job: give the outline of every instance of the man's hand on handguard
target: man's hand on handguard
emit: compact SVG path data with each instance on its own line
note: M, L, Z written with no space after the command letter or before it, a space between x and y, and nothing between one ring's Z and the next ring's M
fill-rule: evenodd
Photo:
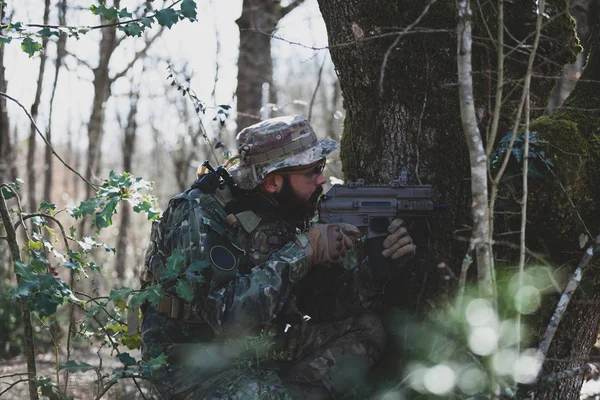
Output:
M336 264L341 263L348 249L354 247L354 240L361 236L360 232L356 226L348 224L315 224L301 235L298 235L295 242L306 251L311 265L316 264Z
M398 260L399 265L404 265L408 259L414 255L417 247L413 243L413 241L406 228L402 227L404 221L399 218L393 219L388 228L388 235L383 242L383 247L382 256L394 260Z

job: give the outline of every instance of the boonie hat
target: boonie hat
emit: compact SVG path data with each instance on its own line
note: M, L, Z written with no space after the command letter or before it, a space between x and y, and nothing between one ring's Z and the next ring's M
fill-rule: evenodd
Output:
M243 189L250 190L262 183L269 173L284 168L311 164L322 159L338 148L338 142L330 138L318 139L308 120L302 116L292 115L265 120L245 128L237 135L236 140L239 162L227 170L237 185Z

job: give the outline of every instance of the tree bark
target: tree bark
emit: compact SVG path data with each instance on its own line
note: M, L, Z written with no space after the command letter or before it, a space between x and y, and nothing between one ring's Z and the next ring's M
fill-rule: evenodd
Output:
M240 31L240 41L238 65L238 84L236 92L238 117L237 122L238 131L259 121L260 115L263 82L269 84L271 102L276 102L276 92L273 83L273 62L271 54L271 35L282 18L299 5L305 0L293 0L287 7L282 7L279 0L243 0L243 7L241 16L236 21Z
M396 2L381 0L317 0L327 28L331 55L340 81L346 114L341 144L341 155L345 178L352 181L362 177L367 183L390 182L406 170L410 184L432 184L434 203L447 205L426 223L409 221L408 229L417 244L417 253L410 265L388 284L383 306L411 312L425 312L445 290L437 265L443 262L458 274L472 227L471 206L471 178L468 150L461 125L457 86L456 31L455 2L411 0ZM498 126L499 136L513 127L534 34L536 1L505 3L505 46L503 98ZM567 3L561 0L546 1L553 17L544 24L531 81L531 110L534 118L541 115L562 65L573 61L577 51L572 21L566 12ZM497 57L496 40L491 32L497 32L497 14L494 2L473 2L473 100L478 126L485 142L498 140L489 136L496 88L496 67ZM528 232L534 237L538 232L529 228Z
M11 142L9 118L7 110L7 103L6 98L0 96L0 182L11 182L15 180L17 176L16 166L14 161L15 159L14 150ZM0 46L0 92L6 93L7 87L7 82L5 77L4 56L4 52L5 46ZM4 5L0 5L0 21L3 21L4 13Z
M88 125L88 157L85 176L87 180L92 181L93 178L98 176L101 166L101 148L103 133L103 126L105 115L105 106L110 94L109 64L112 55L117 45L116 35L117 31L116 26L102 28L102 36L99 47L99 64L93 71L94 76L93 89L94 94L91 113ZM85 195L85 200L91 196L91 188L86 184ZM118 9L120 0L114 0L114 7Z
M545 144L544 149L553 162L551 179L536 182L530 199L529 230L537 233L527 244L532 248L545 250L557 265L566 264L564 272L573 273L576 262L573 255L581 252L580 238L592 235L600 230L600 184L598 178L600 167L600 147L597 130L600 125L600 41L600 25L596 24L590 42L590 51L587 63L577 84L561 108L550 117L542 117L532 123L531 130L537 132L538 140ZM581 284L565 314L549 350L548 360L543 367L545 374L578 366L584 363L597 339L600 316L600 275L593 266L585 272ZM580 376L561 381L556 387L539 392L539 399L578 399L582 381ZM552 298L547 301L552 304Z
M45 70L45 66L47 58L47 49L48 37L43 35L42 40L43 49L40 56L40 63L38 75L37 86L34 101L31 107L30 113L33 120L30 125L30 131L28 143L27 168L27 177L29 209L33 211L37 210L36 183L38 182L37 175L37 163L35 158L37 133L33 121L37 121L36 120L41 99L41 95L43 88L43 81ZM50 8L50 0L45 0L43 20L44 25L48 24Z
M123 148L123 172L131 172L132 168L132 160L135 149L135 144L137 128L137 103L139 96L137 92L132 92L130 96L130 108L124 133ZM124 201L121 207L121 213L118 242L117 243L115 263L115 269L120 282L124 281L127 262L127 254L126 250L128 242L128 231L131 215L131 207Z
M23 334L24 350L27 366L28 383L30 400L38 400L39 398L36 385L33 379L36 375L35 348L33 336L33 329L31 321L31 311L22 299L20 303L23 328ZM0 192L0 216L6 231L6 239L8 243L13 266L18 261L22 261L17 238L10 215L5 198Z
M66 42L67 36L65 32L61 32L57 42L57 55L55 63L55 71L49 110L49 118L46 132L46 136L49 143L52 143L52 122L54 101L55 97L59 74L62 65L62 61L66 53ZM52 177L53 173L52 162L53 158L51 148L47 145L45 148L45 165L44 188L44 198L47 202L51 202ZM58 6L59 21L59 25L66 25L67 0L61 0ZM68 190L65 186L63 190Z

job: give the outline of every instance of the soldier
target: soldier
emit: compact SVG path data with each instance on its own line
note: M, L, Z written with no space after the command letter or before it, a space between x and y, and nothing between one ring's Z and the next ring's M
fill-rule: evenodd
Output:
M160 283L166 294L158 306L147 304L143 306L142 340L144 357L149 358L165 353L169 364L154 373L155 385L164 399L252 399L261 398L318 399L337 398L357 388L367 372L379 359L386 341L382 322L370 311L380 297L385 283L374 280L367 258L352 268L343 267L344 256L360 233L355 226L344 224L311 224L325 179L323 173L326 157L339 146L333 139L317 139L309 122L301 116L287 116L267 120L243 129L236 138L240 161L228 170L233 183L209 188L196 183L191 189L172 198L160 221L154 223L141 281L143 286ZM397 218L390 224L382 255L397 261L400 268L414 252L412 239ZM166 274L168 259L177 251L183 255L184 268L178 277ZM193 285L193 302L184 301L178 290L178 280L186 280Z

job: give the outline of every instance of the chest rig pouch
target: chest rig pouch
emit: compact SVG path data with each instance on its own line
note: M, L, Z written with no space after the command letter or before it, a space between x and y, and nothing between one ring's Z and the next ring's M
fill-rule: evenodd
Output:
M248 249L248 255L251 263L255 266L268 260L269 256L274 252L279 250L287 243L293 240L296 230L280 222L267 222L262 224L249 234Z

